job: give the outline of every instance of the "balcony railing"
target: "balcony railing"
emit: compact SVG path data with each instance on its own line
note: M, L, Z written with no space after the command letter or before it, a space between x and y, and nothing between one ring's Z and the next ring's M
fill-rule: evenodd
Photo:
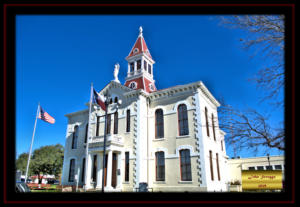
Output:
M122 136L114 134L108 134L106 137L106 144L107 146L112 144L114 145L123 146L124 144L124 140ZM90 144L94 145L98 145L103 146L104 140L104 135L100 136L96 136L92 137L91 142L90 140Z

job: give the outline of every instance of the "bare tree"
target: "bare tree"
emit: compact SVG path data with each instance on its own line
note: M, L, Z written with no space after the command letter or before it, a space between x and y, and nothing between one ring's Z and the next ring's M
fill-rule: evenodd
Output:
M271 126L268 122L268 118L265 116L259 113L254 109L250 109L243 111L238 110L227 104L223 104L219 109L219 127L228 132L226 136L226 142L230 145L236 145L239 150L245 149L250 150L257 152L259 148L263 146L267 149L275 148L279 150L285 150L284 142L285 136L284 132L283 125L281 125L277 128Z
M260 69L256 75L249 80L256 82L258 88L264 89L265 93L261 100L264 101L268 100L280 107L283 106L283 101L278 95L281 93L284 86L284 40L285 34L284 15L232 15L228 16L221 16L221 24L233 28L237 28L247 31L248 36L240 39L245 49L254 49L253 56L259 55L268 61L265 67Z

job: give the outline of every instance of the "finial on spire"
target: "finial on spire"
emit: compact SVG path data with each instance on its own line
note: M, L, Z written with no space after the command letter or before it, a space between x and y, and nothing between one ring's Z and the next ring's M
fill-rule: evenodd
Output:
M142 35L143 29L141 25L139 28L140 35Z

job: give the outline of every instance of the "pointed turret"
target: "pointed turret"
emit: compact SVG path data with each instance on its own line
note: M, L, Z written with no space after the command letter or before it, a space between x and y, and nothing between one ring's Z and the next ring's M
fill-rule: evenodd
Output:
M155 62L152 58L152 57L144 39L143 34L143 29L141 26L139 29L139 34L137 39L129 54L126 58L128 62L128 71L125 84L124 85L133 89L142 89L149 93L150 93L157 90L154 83L153 76L153 65Z

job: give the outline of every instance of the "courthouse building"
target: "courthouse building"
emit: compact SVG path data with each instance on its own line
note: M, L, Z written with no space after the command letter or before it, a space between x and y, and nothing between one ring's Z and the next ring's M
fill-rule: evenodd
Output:
M140 183L145 183L154 191L170 192L201 191L227 191L230 178L224 138L225 134L218 126L218 116L217 109L220 105L201 81L162 89L156 89L153 73L155 63L146 45L141 28L135 43L126 59L128 63L128 70L124 85L120 83L117 77L97 93L109 95L111 103L108 108L106 154L106 164L103 168L104 118L105 112L99 107L93 106L91 112L90 135L88 150L88 155L86 159L86 151L88 128L89 108L65 115L68 119L65 147L62 181L62 185L76 185L78 180L78 185L84 185L86 172L87 178L86 188L102 189L102 172L105 176L104 183L106 191L114 191L131 192L136 190ZM85 171L85 159L89 160ZM122 100L122 104L118 104L118 100Z

